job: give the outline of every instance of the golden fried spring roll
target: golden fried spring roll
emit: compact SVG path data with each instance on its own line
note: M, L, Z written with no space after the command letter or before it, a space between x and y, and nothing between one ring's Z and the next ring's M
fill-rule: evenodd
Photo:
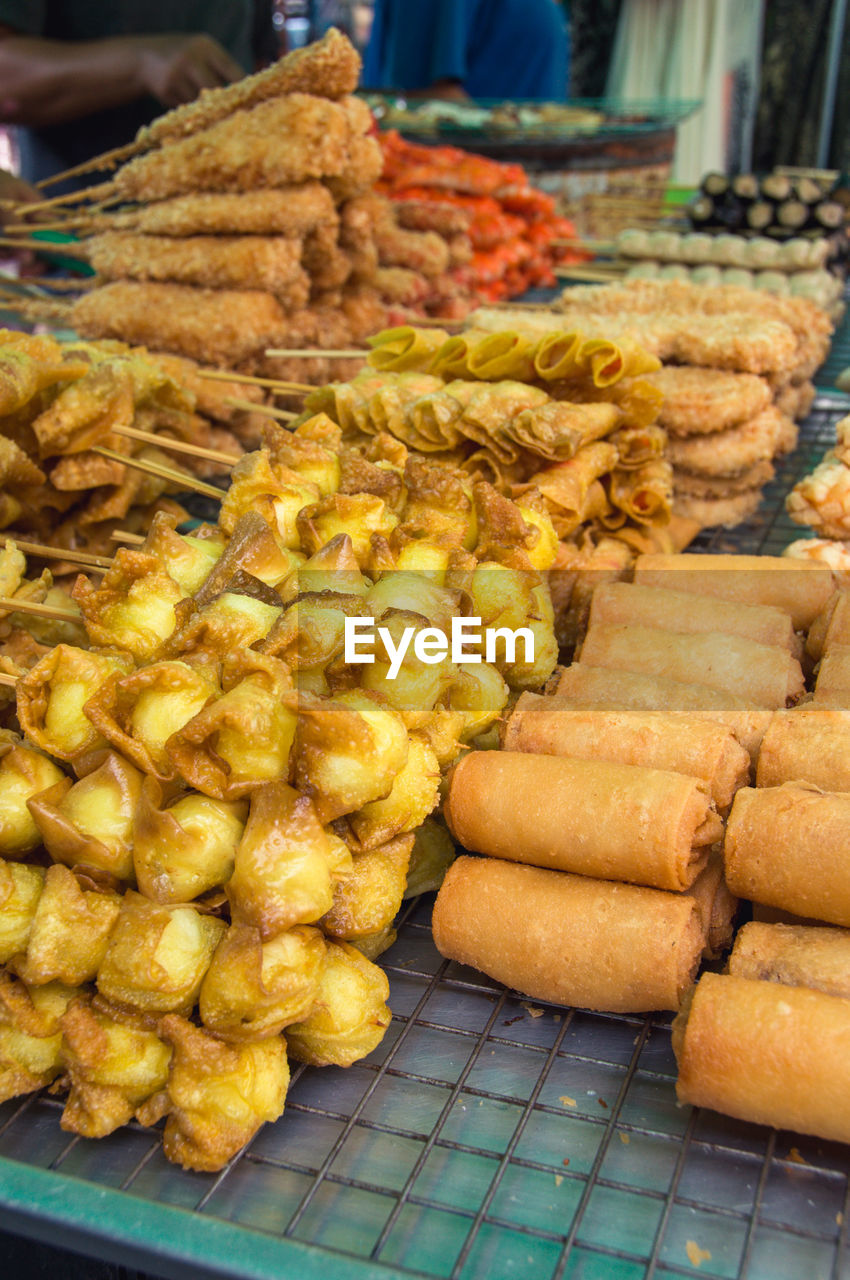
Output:
M580 365L579 355L584 338L578 331L551 332L537 341L533 362L535 373L543 380L547 382L557 381L574 376L578 372Z
M500 858L597 877L680 891L692 883L706 862L709 845L719 838L722 822L710 806L707 784L681 774L597 760L588 761L522 753L470 752L453 769L443 815L456 839L468 849Z
M829 568L811 561L768 556L680 554L673 555L654 554L638 557L635 568L635 583L718 597L749 604L772 605L790 614L795 629L808 628L826 604L834 588L833 574Z
M722 857L718 851L713 851L704 869L686 892L695 899L705 937L703 956L707 959L715 959L731 945L734 934L734 921L738 906L738 900L730 891L726 882Z
M763 740L758 762L757 781L758 787L774 787L788 781L803 781L811 783L827 791L850 792L850 711L835 710L824 707L802 706L789 711L775 711Z
M785 650L764 645L741 637L712 632L683 635L670 631L642 626L596 624L588 630L580 654L582 664L664 677L686 682L693 673L707 686L746 698L752 706L774 709L784 707L801 696L805 689L801 664Z
M727 881L732 893L803 916L850 927L850 862L846 856L850 841L850 792L823 792L812 784L791 782L772 788L744 788L737 793L728 820L724 848Z
M7 859L21 857L35 849L41 842L41 836L28 809L27 800L63 780L62 771L42 753L11 741L0 743L0 856Z
M817 704L832 708L850 709L850 644L833 644L824 654L817 672L813 701Z
M437 352L448 339L448 333L440 329L418 329L411 326L401 326L384 330L366 340L372 349L367 358L369 366L382 372L400 372L410 370L427 370Z
M764 980L821 991L828 995L850 997L850 931L842 929L753 921L744 925L738 933L729 959L728 972L743 978Z
M616 710L656 710L671 713L694 714L729 726L754 761L772 714L769 710L748 709L745 702L731 694L700 685L624 671L615 671L574 663L559 673L554 693L565 705Z
M596 441L580 449L573 458L556 464L532 476L530 483L536 486L546 499L554 518L565 526L577 527L585 517L589 494L593 483L616 467L618 455L615 446L606 441Z
M699 980L690 1003L674 1021L673 1042L679 1068L676 1090L680 1102L706 1107L743 1120L845 1142L850 1141L850 1116L846 1103L850 1082L850 1002L815 991L707 972Z
M644 525L663 524L669 520L672 513L673 493L673 477L668 463L663 459L654 459L632 469L614 468L608 484L608 493L611 503L637 523Z
M765 606L752 606L659 587L643 586L637 583L601 583L594 592L590 615L590 624L633 625L652 627L663 625L665 630L688 634L710 632L739 636L765 645L785 648L796 657L800 656L798 643L788 614L776 608Z
M676 772L702 779L709 786L711 797L719 809L729 805L736 790L749 781L750 757L728 727L694 717L669 715L659 712L616 711L569 709L558 699L524 692L516 703L504 729L502 744L505 750L608 761Z
M449 869L435 901L432 923L435 945L444 956L475 968L532 998L604 1011L639 1012L657 1009L677 1009L695 974L703 944L703 932L694 900L689 896L482 858L461 857Z

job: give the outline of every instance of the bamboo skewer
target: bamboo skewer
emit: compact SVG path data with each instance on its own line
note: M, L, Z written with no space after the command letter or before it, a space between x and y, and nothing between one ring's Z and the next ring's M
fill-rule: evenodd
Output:
M576 266L570 267L555 268L554 273L557 278L603 283L613 282L623 278L623 271L616 269L588 268Z
M268 405L258 404L235 397L226 397L224 402L231 407L249 411L275 418L285 422L291 421L300 416L292 412L276 409Z
M41 180L35 183L36 188L42 190L59 182L84 174L114 167L123 160L128 159L143 149L140 144L134 141L91 158L87 161Z
M10 237L0 237L0 247L19 249L26 249L37 252L59 252L64 256L69 256L84 259L88 257L87 253L70 245L53 242L31 239L17 239Z
M92 452L124 465L175 484L180 489L186 491L191 490L220 501L224 496L222 490L199 480L187 473L146 459L125 455L102 446L93 446Z
M0 686L15 688L17 684L17 677L3 673L0 673Z
M102 196L111 195L117 195L115 184L111 182L107 182L94 185L75 192L68 193L44 200L27 204L16 204L15 208L20 216L65 204L73 204L90 198L94 195Z
M28 613L36 617L58 620L82 624L82 619L80 615L67 610L63 610L56 607L30 601L20 600L14 598L0 597L0 611L9 612Z
M146 539L142 536L128 531L116 530L110 534L110 539L117 543L121 543L133 546L142 546Z
M239 455L228 453L223 451L196 445L180 440L131 427L118 426L112 428L112 433L134 440L171 450L175 452L221 464L232 465L239 460Z
M310 348L298 349L272 348L265 351L266 357L292 358L365 358L369 353L369 348L353 349L328 349Z
M266 387L283 392L311 392L316 389L315 385L252 375L244 375L225 371L198 369L198 376L205 379L214 380Z
M107 558L79 551L50 546L21 539L12 534L7 534L7 539L13 541L18 549L28 555L34 555L44 559L52 559L77 563L82 567L94 569L108 569L112 562Z

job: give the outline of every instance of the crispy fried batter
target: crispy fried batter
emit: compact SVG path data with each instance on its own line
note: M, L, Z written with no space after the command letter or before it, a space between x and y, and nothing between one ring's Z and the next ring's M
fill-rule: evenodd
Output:
M664 401L658 417L659 424L678 437L723 431L748 421L766 409L772 400L769 384L755 375L701 367L669 366L659 371L646 375L647 380L663 392Z
M289 297L293 307L304 306L309 294L309 282L300 265L301 243L299 239L264 235L197 235L180 238L115 231L95 236L87 242L90 263L103 280L130 279L190 284L210 288L249 290L254 289Z
M796 441L797 430L792 422L772 406L756 417L738 427L704 436L674 439L668 442L668 457L674 466L705 476L736 476L759 462L768 461L777 454L790 451Z

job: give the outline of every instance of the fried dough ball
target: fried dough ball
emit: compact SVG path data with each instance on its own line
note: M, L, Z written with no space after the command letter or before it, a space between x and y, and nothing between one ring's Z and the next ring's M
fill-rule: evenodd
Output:
M440 767L436 754L427 739L414 734L410 738L407 760L395 778L390 791L386 797L368 803L349 817L349 823L360 845L365 849L374 849L402 833L413 831L436 807L439 799Z
M18 681L17 692L18 719L27 737L38 747L61 760L71 761L107 746L106 741L91 723L82 708L110 675L117 672L126 675L134 666L129 655L90 652L62 643L46 654Z
M414 841L413 834L405 834L375 847L353 853L353 870L335 885L333 907L321 920L321 925L328 936L356 944L360 938L381 933L389 929L401 905L405 889L407 870Z
M380 535L388 539L399 521L381 498L366 493L352 494L334 493L311 505L305 507L297 514L296 526L301 545L311 556L340 533L349 534L357 562L362 567L368 567L371 559L373 535Z
M401 717L377 695L356 688L324 700L302 693L299 703L299 722L295 748L295 777L299 789L312 796L322 822L328 822L389 794L395 778L406 762L409 748L407 729Z
M231 926L219 944L203 982L199 999L199 1016L207 1028L228 1041L241 1041L275 1036L289 1024L305 1017L313 1006L326 946L321 930L300 924L264 942L258 930L246 925L235 924Z
M60 1021L69 1003L77 994L77 989L56 982L30 989L9 973L0 973L0 1102L27 1093L33 1092L51 1083L62 1071L62 1037Z
M380 1042L391 1020L391 1013L386 1003L389 993L389 984L385 973L350 944L329 942L314 1007L305 1020L288 1027L287 1040L290 1055L297 1060L316 1066L334 1065L349 1066L371 1052Z
M128 652L138 661L143 662L150 659L163 641L173 633L176 624L175 607L185 594L155 557L142 551L122 547L117 551L112 565L96 588L87 578L79 576L71 594L79 606L88 635L93 643L104 647L113 646Z
M179 659L152 663L132 673L108 679L85 705L85 714L109 743L146 773L164 781L174 778L174 765L166 750L166 742L218 695L219 688L214 669L208 666L191 666Z
M122 882L133 879L132 832L134 814L139 801L143 776L135 767L114 752L108 752L100 765L74 784L67 777L29 801L30 811L52 858L67 865L107 873Z
M55 981L74 987L93 980L104 957L109 937L117 919L121 905L121 897L111 890L85 890L72 871L58 862L47 868L42 891L38 901L29 936L25 956L15 958L13 966L20 977L29 985L35 986Z
M412 897L422 893L438 889L456 854L454 842L446 828L433 818L426 818L414 834L414 843L409 862L404 898Z
M190 902L209 890L226 884L233 872L236 848L242 836L247 816L247 805L242 801L230 802L192 793L183 796L167 809L162 807L162 789L153 778L145 778L133 828L133 858L136 878L140 891L154 902L171 905Z
M0 963L5 963L17 954L26 950L39 899L43 889L45 872L43 868L15 862L0 861Z
M91 1138L104 1137L130 1120L146 1104L142 1116L144 1123L151 1123L163 1113L164 1091L168 1078L172 1048L157 1035L155 1019L130 1010L116 1008L100 997L75 999L61 1018L63 1059L70 1083L70 1092L60 1121L62 1129Z
M220 1168L252 1138L263 1123L275 1121L283 1112L289 1077L286 1044L282 1036L239 1045L226 1044L176 1014L162 1018L159 1029L174 1050L167 1088L169 1111L164 1137L164 1148L167 1158L191 1170L214 1171Z
M288 667L274 657L248 650L238 650L222 662L222 695L210 703L168 740L167 754L183 778L206 795L223 800L234 800L247 795L270 782L289 778L290 756L297 725L297 699Z
M295 925L315 922L332 905L334 877L346 868L340 867L338 847L321 825L312 800L283 782L274 782L254 792L245 832L236 852L234 872L226 887L234 923L246 923L258 929L264 942Z
M64 776L61 770L48 758L40 752L27 747L23 743L5 742L0 744L0 857L11 858L24 856L41 844L41 837L28 808L27 801L34 796L61 781Z
M227 927L222 920L185 905L167 906L154 903L129 889L124 896L120 913L97 976L98 990L102 996L118 1005L129 1005L147 1012L188 1011L195 1002L213 953Z

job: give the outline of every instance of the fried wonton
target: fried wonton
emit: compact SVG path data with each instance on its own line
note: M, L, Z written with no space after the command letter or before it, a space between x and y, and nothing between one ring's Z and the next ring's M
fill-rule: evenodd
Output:
M264 1038L276 1035L289 1024L304 1018L313 1006L326 946L321 930L300 924L264 942L258 930L248 925L233 924L221 940L202 984L199 1000L200 1017L206 1027L224 1039L235 1041Z
M55 981L74 987L93 980L104 957L108 940L119 914L122 898L108 889L84 889L72 871L58 862L47 868L42 892L38 901L29 936L25 955L14 959L14 969L29 986Z
M84 705L112 673L126 674L133 668L133 662L129 655L114 653L94 653L61 643L43 657L18 683L18 716L24 732L33 743L49 754L65 761L72 761L86 754L106 747L106 742L83 711Z
M45 873L43 868L15 862L0 861L0 964L4 964L17 954L26 951L33 922L44 883Z
M317 1066L331 1065L348 1066L369 1054L380 1043L392 1016L386 1002L389 992L389 984L385 973L350 944L329 942L314 1008L305 1020L287 1028L287 1041L290 1055L297 1060Z
M46 756L22 743L2 742L0 746L0 857L11 859L25 856L41 843L41 836L27 805L29 799L61 781L64 776L61 770Z
M33 1092L51 1083L62 1071L62 1038L60 1021L70 1001L78 994L77 989L56 982L28 989L23 982L7 973L0 973L0 1102L22 1094Z
M229 802L194 793L183 796L167 809L163 807L162 789L153 778L145 778L135 816L132 838L135 874L140 891L154 902L168 904L189 902L210 890L227 882L233 871L236 848L242 836L247 815L247 806L243 801Z
M29 808L46 847L54 860L72 867L105 873L119 881L133 880L132 833L134 815L139 802L143 775L125 759L113 752L108 752L99 766L75 783L65 778L29 801Z

